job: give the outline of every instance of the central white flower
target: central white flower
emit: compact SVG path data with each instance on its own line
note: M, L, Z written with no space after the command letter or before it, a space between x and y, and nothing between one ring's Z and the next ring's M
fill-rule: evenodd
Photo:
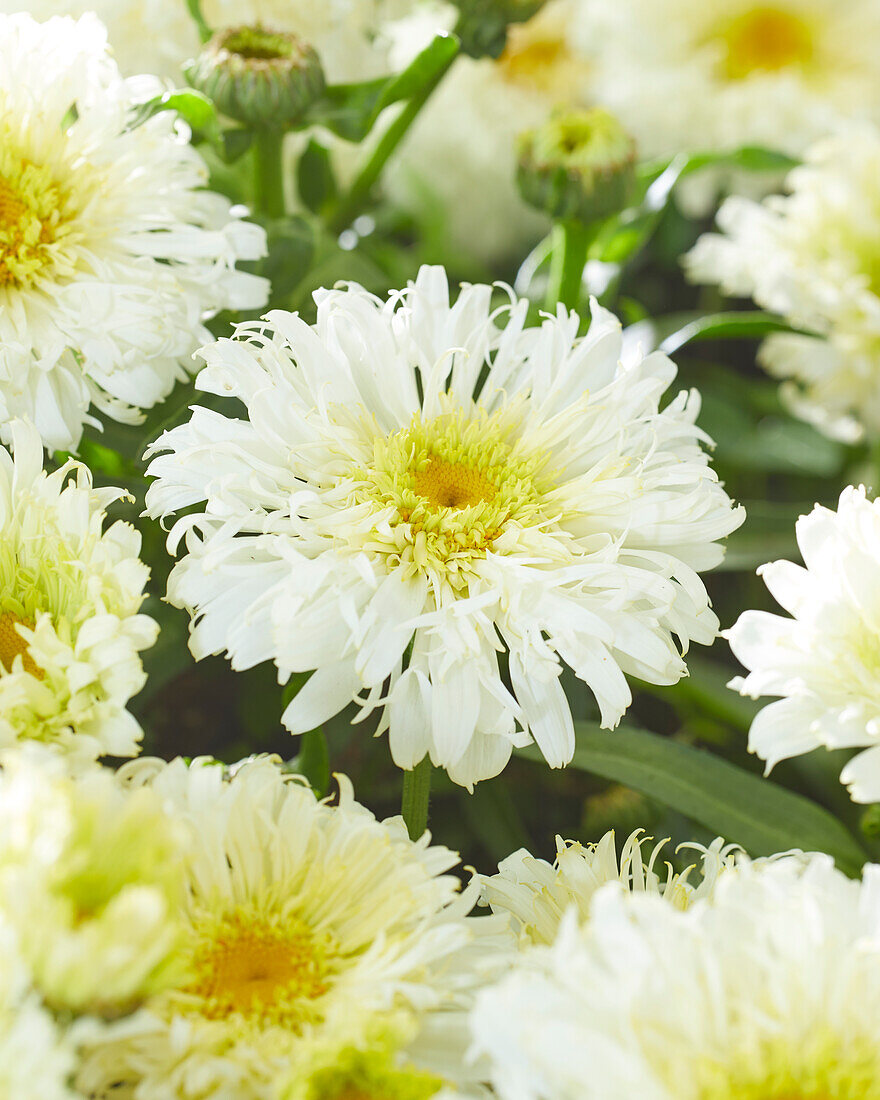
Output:
M199 386L244 401L250 421L229 420L203 408L153 446L174 453L153 460L146 506L155 517L204 501L204 509L177 522L169 539L172 548L187 531L187 554L171 573L169 598L195 612L191 646L197 657L226 650L238 668L272 657L281 676L317 669L283 715L291 732L309 731L357 697L366 713L382 704L395 762L409 769L427 754L465 786L500 772L515 745L536 739L551 766L567 764L574 747L573 721L559 678L564 660L595 691L605 726L615 725L631 700L625 671L655 683L673 683L687 671L673 638L711 643L719 627L696 571L713 566L723 553L715 542L743 519L712 475L695 426L697 395L681 394L660 413L659 402L676 369L664 355L624 355L617 319L596 306L588 337L578 341L576 316L547 317L540 328L524 328L528 302L514 300L493 313L489 286L467 286L452 306L443 269L424 268L413 286L383 303L356 286L319 294L316 326L280 311L239 328L236 338L208 346ZM500 673L497 655L508 650L509 686Z

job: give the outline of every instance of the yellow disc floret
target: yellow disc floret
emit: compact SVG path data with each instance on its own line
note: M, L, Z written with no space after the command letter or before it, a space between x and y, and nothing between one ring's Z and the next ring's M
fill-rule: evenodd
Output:
M295 1030L318 1015L313 1002L327 992L330 970L328 945L297 917L269 916L237 910L198 929L199 940L192 958L192 980L184 991L198 1015L219 1021L235 1014L261 1026L273 1024Z
M0 286L28 286L40 272L53 262L53 246L70 232L68 203L47 168L33 164L10 144L8 136L0 130Z
M726 26L721 35L726 51L724 64L726 76L733 80L742 79L757 71L774 72L795 66L803 66L812 60L815 46L813 29L804 19L783 8L770 5L761 5L739 16Z
M409 427L387 436L375 435L371 466L355 471L357 500L369 505L381 518L367 535L364 550L390 556L392 567L400 563L460 591L467 588L474 563L490 551L504 552L505 532L533 528L539 533L559 520L560 506L552 500L553 483L544 453L527 453L517 440L518 410L508 407L489 414L479 408L468 410L452 408L428 420L416 413Z
M22 625L32 630L34 623L28 621L11 611L5 611L0 614L0 663L6 671L12 671L15 657L21 655L24 670L39 679L43 678L43 672L30 656L28 643L19 631L17 626Z

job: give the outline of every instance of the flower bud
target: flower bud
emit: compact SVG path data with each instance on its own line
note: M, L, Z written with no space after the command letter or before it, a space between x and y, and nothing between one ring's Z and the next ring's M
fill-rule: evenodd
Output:
M455 32L460 39L462 52L473 57L499 57L505 48L508 28L512 24L526 22L536 15L547 0L452 0L460 13Z
M211 99L223 114L259 129L287 130L295 125L310 105L323 93L326 80L316 51L293 34L256 27L241 26L218 31L205 45L199 55L184 67L185 76L191 85Z
M558 220L575 220L587 224L603 219L624 208L629 200L634 185L636 152L634 141L613 115L600 107L589 110L559 113L539 127L521 134L518 140L517 182L524 200Z

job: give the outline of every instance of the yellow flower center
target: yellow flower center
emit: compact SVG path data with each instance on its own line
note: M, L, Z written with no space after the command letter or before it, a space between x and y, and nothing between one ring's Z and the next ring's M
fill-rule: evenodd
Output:
M814 52L814 34L809 24L800 17L783 8L769 5L762 5L742 14L727 25L721 36L726 47L725 74L731 80L743 79L757 71L774 72L795 66L805 65L812 60Z
M31 284L46 266L53 263L53 245L70 232L70 214L66 200L47 169L38 167L16 152L0 131L0 288L7 286L23 287Z
M528 22L509 26L505 48L496 64L501 77L505 82L525 90L552 99L555 105L568 106L581 102L587 65L570 50L567 37L568 27L556 14L548 16L545 9Z
M35 663L30 655L28 643L16 628L20 624L32 630L34 625L10 611L0 612L0 663L7 672L11 673L15 657L21 655L24 671L40 679L44 676L43 670Z
M296 918L272 920L237 910L201 932L201 941L192 958L192 980L184 992L199 999L198 1012L209 1019L225 1019L234 1013L264 1025L273 1024L296 1030L316 1015L314 1002L327 992L329 969L326 945L319 941L305 923Z
M493 500L499 488L488 476L479 469L458 463L452 463L431 454L424 466L416 471L413 478L414 492L435 507L462 508Z

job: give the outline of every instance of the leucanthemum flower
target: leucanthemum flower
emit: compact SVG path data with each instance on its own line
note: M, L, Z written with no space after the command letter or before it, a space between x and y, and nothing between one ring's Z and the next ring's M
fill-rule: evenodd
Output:
M635 137L644 157L670 157L683 150L730 150L745 145L757 145L799 156L811 142L835 131L843 119L880 117L880 75L874 60L880 46L880 10L872 0L851 0L843 5L834 0L671 0L588 0L576 28L581 48L594 64L593 92L597 100L614 111ZM709 182L699 180L685 192L686 201L697 208L707 205L713 189ZM754 176L733 179L734 189L756 188Z
M873 433L880 431L880 393L878 363L880 353L880 201L876 184L880 167L880 132L873 126L852 127L810 149L806 164L791 172L787 181L790 195L769 197L762 205L740 198L727 199L718 214L718 224L724 233L703 235L685 261L692 281L718 283L727 294L753 297L760 306L781 313L794 326L818 335L775 334L763 342L758 359L771 374L786 380L781 393L795 412L830 435L852 440L866 427Z
M250 418L242 421L196 407L191 421L158 440L146 506L153 517L203 504L173 526L168 540L172 550L186 537L186 554L170 574L168 599L195 614L190 646L197 658L227 650L235 669L274 659L282 682L296 672L317 669L284 713L283 721L294 734L312 729L356 699L363 715L381 706L395 763L410 769L427 754L457 782L467 786L502 771L514 746L536 740L551 767L566 765L574 749L574 723L559 679L564 661L592 688L606 727L614 727L631 701L626 672L654 683L675 683L686 671L682 653L689 641L711 644L719 626L697 572L717 564L723 552L717 542L744 518L716 481L694 424L699 405L697 393L682 393L658 411L676 368L663 354L622 356L620 324L596 305L588 337L577 340L578 318L562 310L537 328L524 328L528 301L512 299L493 312L490 286L466 286L452 306L444 270L424 267L413 285L383 302L356 286L318 293L316 326L279 311L202 350L208 365L196 383L206 391L242 399ZM506 651L511 689L501 676L498 655Z
M235 1095L236 1100L265 1100L280 1092L311 1096L326 1076L408 1073L419 1088L413 1100L434 1092L446 1076L462 1076L467 1010L477 984L498 973L509 943L495 917L467 917L479 891L476 881L462 892L457 878L446 873L457 861L456 853L430 843L429 834L410 842L401 818L380 822L354 801L350 783L340 776L338 805L320 802L300 778L284 774L275 762L265 758L243 763L230 777L214 762L135 761L122 768L122 781L149 787L190 833L187 862L186 943L181 955L187 974L176 986L150 999L142 1012L98 1043L87 1057L78 1086L88 1095L114 1082L126 1082L137 1100L205 1100ZM337 1093L326 1090L326 1100L337 1100Z
M177 821L166 813L158 796L148 789L128 791L119 784L113 771L94 765L74 775L68 774L60 757L34 745L16 754L6 754L0 782L0 920L13 925L34 988L47 1005L62 1014L91 1014L113 1018L133 1010L148 996L180 977L179 955L185 929L180 916L184 886L183 848L187 837Z
M880 572L880 502L868 500L864 489L846 488L841 495L837 512L819 506L797 521L796 532L805 567L783 560L762 566L759 571L772 595L792 618L755 610L745 611L727 635L736 658L751 671L729 685L749 697L779 696L756 715L751 727L748 746L772 767L777 761L822 747L831 748L868 747L847 764L840 776L856 802L880 802L880 608L877 597L877 582Z
M492 1059L492 1081L501 1100L828 1100L877 1100L880 1088L880 867L867 866L863 882L848 880L826 856L777 860L755 868L744 864L720 877L711 901L700 901L684 913L649 894L628 895L617 885L606 886L595 898L590 921L582 927L570 914L552 947L534 947L520 955L510 976L480 996L472 1021L476 1049Z
M720 837L707 848L694 844L683 845L701 852L702 874L698 882L689 881L697 868L693 864L677 873L667 861L659 874L657 865L667 841L661 841L644 851L650 840L638 829L625 840L618 858L612 829L598 843L585 846L556 837L557 855L553 865L521 849L500 862L497 875L482 877L482 902L491 906L494 913L509 913L521 944L554 942L565 912L574 908L580 920L587 920L595 893L608 882L620 882L628 891L662 896L677 909L686 909L693 901L711 894L721 873L735 865L737 845L725 845Z
M488 263L519 255L545 231L549 221L521 200L515 181L515 139L521 131L544 123L554 109L584 106L589 102L589 67L572 41L583 0L551 0L532 20L509 27L507 46L499 59L459 57L412 127L386 176L389 194L406 208L431 214L439 206L445 214L444 240L461 253ZM396 66L407 62L437 29L452 29L457 11L447 4L416 13L393 28L395 44L392 56Z
M205 190L209 173L173 112L164 112L136 125L138 103L160 88L148 81L124 82L107 52L104 30L95 18L53 19L42 25L21 13L0 18L0 413L0 424L18 416L32 419L49 449L75 449L85 423L96 423L89 406L114 419L132 423L188 375L193 350L210 335L202 322L218 310L260 307L267 300L267 281L235 269L236 260L257 258L265 253L264 230L232 215L227 199Z
M210 27L219 28L258 23L297 34L317 48L326 71L334 81L363 80L383 75L387 70L387 43L382 36L383 24L403 13L407 0L202 0L201 9ZM125 76L150 72L180 85L182 64L196 54L200 47L196 24L187 11L185 0L28 0L29 13L42 20L58 15L81 15L94 11L106 26L113 54ZM13 12L21 10L21 0L0 0L0 11Z
M94 488L89 469L72 460L49 475L43 470L41 442L34 427L17 420L9 428L14 443L14 458L0 446L0 748L28 739L48 742L78 758L136 755L142 730L125 705L146 681L138 651L154 644L159 626L140 611L149 570L138 558L142 537L132 525L118 520L104 529L106 507L126 495L118 488Z
M75 1059L74 1046L39 1000L30 983L29 971L20 953L17 938L12 927L0 918L0 1096L13 1100L74 1100L74 1094L67 1084L74 1069Z

